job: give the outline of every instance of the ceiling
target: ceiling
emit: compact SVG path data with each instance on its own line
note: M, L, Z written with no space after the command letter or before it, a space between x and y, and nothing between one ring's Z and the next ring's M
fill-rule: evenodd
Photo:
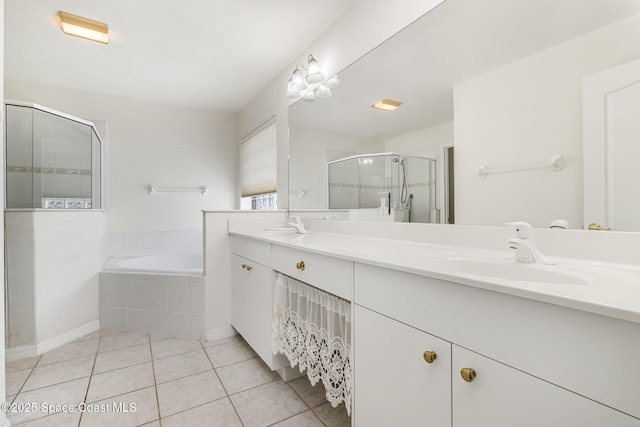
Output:
M306 56L304 50L357 0L188 0L159 2L155 0L83 0L5 0L5 78L102 93L149 101L229 112L238 112L282 72L299 58ZM110 43L105 45L65 35L57 22L57 14L60 10L108 23L110 30Z
M453 120L453 86L508 63L559 44L617 21L640 13L640 0L484 0L447 0L436 8L340 73L341 87L335 90L332 97L309 104L299 101L291 108L289 119L299 124L361 138L387 138L436 125ZM371 109L370 105L384 98L393 98L404 103L397 111L387 112Z

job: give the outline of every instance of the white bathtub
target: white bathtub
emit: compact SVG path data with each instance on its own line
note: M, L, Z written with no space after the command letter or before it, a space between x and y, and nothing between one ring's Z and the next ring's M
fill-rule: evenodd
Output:
M203 270L203 258L202 254L158 254L156 255L124 256L107 258L103 270L108 271L143 272L158 273L191 274L202 274Z
M201 339L204 335L204 280L202 264L204 257L200 254L160 254L150 255L109 257L99 275L99 321L102 328L119 331L125 331L189 339Z

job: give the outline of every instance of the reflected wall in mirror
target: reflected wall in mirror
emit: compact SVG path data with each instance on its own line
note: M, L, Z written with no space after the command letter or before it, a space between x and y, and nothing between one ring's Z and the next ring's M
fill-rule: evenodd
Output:
M289 184L290 193L289 210L328 209L327 163L339 158L361 154L389 152L436 159L437 207L443 223L447 217L447 194L454 193L456 224L498 225L515 220L527 221L536 227L548 227L553 219L566 219L572 229L600 220L583 211L592 194L583 182L585 176L590 176L589 161L583 162L583 80L596 73L640 59L640 2L633 0L542 0L534 2L523 0L447 0L439 6L341 72L341 90L332 97L311 103L297 102L289 108L290 143ZM386 97L404 102L396 111L376 111L369 106ZM561 171L528 167L548 161L554 155L562 155L565 163ZM451 153L451 145L455 151L453 179L445 179L448 173L446 153ZM504 171L484 177L477 172L481 166ZM640 205L627 205L624 209L637 209L634 216L640 219ZM623 138L617 138L616 145L626 144ZM627 229L640 230L640 223ZM455 182L455 188L446 186L446 182Z

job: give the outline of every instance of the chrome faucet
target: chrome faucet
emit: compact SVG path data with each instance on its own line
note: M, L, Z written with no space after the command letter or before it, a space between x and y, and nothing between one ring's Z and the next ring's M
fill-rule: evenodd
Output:
M506 223L505 226L514 227L517 236L508 240L509 247L515 251L515 261L527 263L541 263L547 265L554 265L555 263L541 253L537 248L533 239L532 226L525 222L515 222L511 223Z
M289 218L293 219L293 222L289 223L296 231L297 234L306 234L308 233L304 226L303 222L299 216L290 216Z

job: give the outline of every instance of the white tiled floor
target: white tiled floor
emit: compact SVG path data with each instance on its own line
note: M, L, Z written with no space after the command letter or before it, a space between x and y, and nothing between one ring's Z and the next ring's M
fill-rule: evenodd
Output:
M351 426L343 406L334 409L325 399L322 385L311 386L306 376L286 383L266 366L239 336L212 342L155 337L141 334L99 331L38 357L6 363L7 402L13 403L14 409L25 409L21 404L35 404L35 411L8 413L13 426L145 426L149 427L172 426L277 426L282 427ZM74 405L76 412L56 412L56 405ZM117 407L126 408L135 403L135 411L117 411ZM80 402L86 403L85 412L76 411ZM43 403L53 410L51 415L43 411Z

